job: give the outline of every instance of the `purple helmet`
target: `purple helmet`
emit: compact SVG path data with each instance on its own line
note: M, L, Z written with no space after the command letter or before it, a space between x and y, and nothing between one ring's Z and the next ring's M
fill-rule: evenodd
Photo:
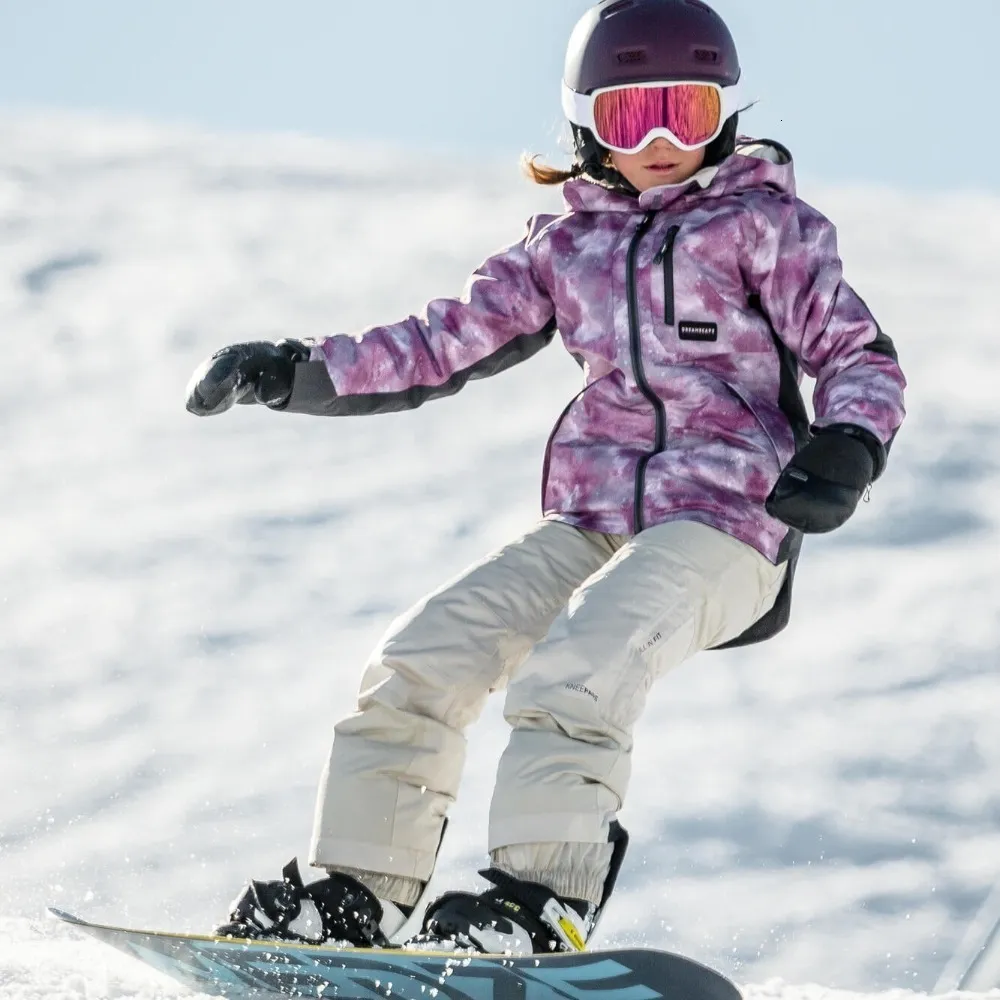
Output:
M679 80L702 81L730 88L739 82L741 71L736 45L723 19L702 0L603 0L584 14L571 33L565 63L564 86L579 94L589 94L600 88L646 82ZM576 152L584 173L612 185L629 187L619 173L606 165L603 151L590 130L572 122ZM735 150L738 115L731 115L722 133L706 148L705 164L716 164Z
M598 88L651 81L696 80L731 86L738 82L741 72L736 46L722 18L701 0L604 0L584 14L573 30L567 51L564 80L569 88L581 94L588 94Z

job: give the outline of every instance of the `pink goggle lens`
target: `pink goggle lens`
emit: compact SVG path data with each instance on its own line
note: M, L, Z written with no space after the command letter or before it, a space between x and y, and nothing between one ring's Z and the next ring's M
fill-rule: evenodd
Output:
M621 149L635 149L654 128L666 128L687 146L697 146L709 142L719 129L722 112L720 93L716 87L697 84L680 84L660 87L628 87L604 92L595 97L594 114L597 137L604 144Z

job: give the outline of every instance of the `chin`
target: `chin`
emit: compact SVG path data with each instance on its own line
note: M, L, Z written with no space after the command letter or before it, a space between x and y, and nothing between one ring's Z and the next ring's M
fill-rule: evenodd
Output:
M652 173L648 175L647 186L653 187L657 186L661 186L665 184L676 183L683 178L678 174L674 172L668 173Z

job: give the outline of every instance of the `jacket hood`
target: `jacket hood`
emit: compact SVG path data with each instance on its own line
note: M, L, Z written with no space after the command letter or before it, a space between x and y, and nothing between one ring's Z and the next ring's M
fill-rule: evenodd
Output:
M704 168L683 183L650 188L636 198L603 186L587 178L578 178L565 183L562 188L566 208L576 212L653 211L669 207L686 209L705 200L755 190L795 196L794 170L791 155L786 148L771 140L749 140L743 139L734 154L715 167Z

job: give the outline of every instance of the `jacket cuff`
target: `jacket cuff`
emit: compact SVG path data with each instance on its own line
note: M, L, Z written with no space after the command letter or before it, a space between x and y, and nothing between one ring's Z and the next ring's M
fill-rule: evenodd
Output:
M295 364L291 393L287 401L281 408L287 412L315 415L341 415L346 412L345 401L338 397L324 361L304 361Z
M877 437L867 429L853 423L835 423L818 427L814 426L811 430L814 435L832 432L839 432L857 440L867 448L873 461L873 482L881 476L887 464L887 449Z

